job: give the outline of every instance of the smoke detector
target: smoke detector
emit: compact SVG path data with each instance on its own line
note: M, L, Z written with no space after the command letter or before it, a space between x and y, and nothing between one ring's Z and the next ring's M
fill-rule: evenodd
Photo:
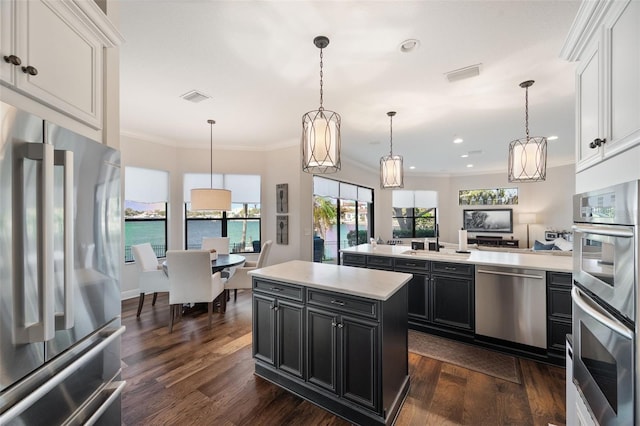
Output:
M195 103L197 103L205 100L211 98L211 96L209 96L197 90L193 90L179 96L185 100Z
M481 63L476 64L462 68L451 71L444 74L449 82L453 82L461 80L478 76L480 73L480 69Z

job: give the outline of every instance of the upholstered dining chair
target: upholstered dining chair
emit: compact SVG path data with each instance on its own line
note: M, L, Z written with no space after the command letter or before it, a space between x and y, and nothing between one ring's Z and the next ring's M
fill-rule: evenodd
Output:
M169 281L158 262L156 255L150 243L145 243L131 246L133 257L139 272L139 278L138 282L140 291L138 307L136 316L139 317L142 309L146 293L153 293L152 306L154 306L156 302L158 292L165 292L169 291Z
M227 255L230 253L229 237L203 237L201 248L204 250L208 250L215 249L218 254ZM221 272L222 278L228 278L232 276L235 272L235 267L230 268L226 268Z
M257 261L246 261L242 267L237 267L234 275L227 280L225 284L225 291L233 289L234 291L234 301L237 300L237 289L252 289L252 283L251 276L247 274L249 271L266 266L267 261L272 243L272 241L268 239L263 245Z
M224 281L219 272L211 273L210 251L206 250L168 250L167 255L167 268L169 279L169 292L170 318L169 331L172 332L175 319L181 316L182 305L186 303L208 303L208 325L211 329L213 308L213 302L224 290ZM226 300L221 300L223 312Z

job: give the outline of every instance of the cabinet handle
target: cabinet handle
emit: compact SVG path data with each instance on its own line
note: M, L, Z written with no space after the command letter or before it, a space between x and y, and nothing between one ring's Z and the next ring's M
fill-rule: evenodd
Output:
M337 323L333 322L331 324L333 328L334 326L334 329L337 325Z
M345 302L338 300L331 300L330 303L333 304L341 306L345 306Z
M282 291L282 288L275 287L271 287L271 291L280 292Z
M590 149L594 149L603 145L606 143L606 137L605 139L595 138L589 145Z
M279 309L278 305L277 307L276 305L273 309L275 310L273 311L278 311Z
M21 65L21 59L15 55L11 55L7 56L4 56L4 61L13 65L17 66Z
M30 66L25 67L21 67L23 72L32 76L36 76L38 74L38 70L34 67L29 65Z
M340 323L338 324L337 325L338 328L342 328L345 326L341 323Z
M406 267L407 266L415 267L417 265L414 263L406 263Z
M445 267L444 269L448 271L456 271L457 268L453 267Z

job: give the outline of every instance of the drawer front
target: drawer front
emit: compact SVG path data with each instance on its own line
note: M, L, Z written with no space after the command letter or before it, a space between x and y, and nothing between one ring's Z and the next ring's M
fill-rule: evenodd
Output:
M342 256L342 264L346 266L363 266L363 268L366 264L366 256L347 253L343 253Z
M374 269L393 270L394 264L394 259L389 257L371 256L367 256L367 267Z
M465 275L466 276L472 277L474 273L474 266L469 264L452 263L440 262L432 262L432 271L447 274Z
M286 284L279 282L270 281L259 278L254 278L253 283L254 291L256 291L269 294L274 296L283 297L303 302L304 291L303 287L290 284Z
M335 311L344 312L353 315L358 315L370 318L378 318L379 307L378 309L379 302L374 300L362 298L312 289L307 289L307 301L308 305L313 305L326 308Z
M421 259L415 259L395 258L395 271L420 272L425 272L429 271L430 267L430 261Z
M556 350L560 352L564 352L566 348L566 335L572 332L572 325L570 321L550 320L548 324L548 349Z
M570 288L572 285L572 273L548 272L547 281L548 285L564 286Z

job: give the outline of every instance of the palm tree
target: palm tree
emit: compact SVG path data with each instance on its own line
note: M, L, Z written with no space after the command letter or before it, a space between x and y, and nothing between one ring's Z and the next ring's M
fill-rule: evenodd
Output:
M336 223L336 218L337 214L335 205L332 203L330 198L317 196L314 199L314 208L313 212L314 222L314 228L320 235L323 240L326 240L326 232L330 227Z

